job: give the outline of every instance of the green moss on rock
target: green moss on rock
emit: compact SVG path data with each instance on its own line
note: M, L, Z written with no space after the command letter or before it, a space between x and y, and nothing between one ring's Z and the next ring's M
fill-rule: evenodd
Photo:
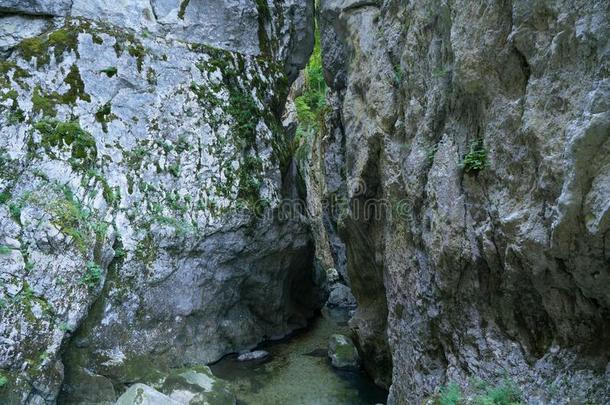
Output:
M182 0L180 4L180 7L178 13L178 17L183 20L184 20L186 9L188 6L190 2L190 0Z
M100 73L102 73L106 74L107 77L111 78L115 76L118 72L118 70L116 67L112 66L101 70Z
M35 37L26 39L19 44L18 49L26 60L36 59L37 65L39 67L46 65L51 61L51 49L53 49L53 54L58 62L63 61L64 53L73 51L77 53L78 43L78 35L86 30L85 26L81 25L66 25L66 26L50 33Z
M34 113L39 113L47 117L53 117L57 115L56 106L56 101L44 93L38 84L34 89L32 96L32 100L33 109Z
M62 149L69 149L71 153L71 163L74 169L85 169L94 165L97 158L97 149L95 140L92 135L82 129L77 121L64 122L51 119L45 119L34 124L34 128L41 133L41 140L40 144L45 150L48 155L54 158L58 158L54 151L55 148Z
M64 80L64 81L70 88L70 90L64 94L58 97L59 101L63 104L75 104L78 99L81 99L85 101L90 102L91 100L90 96L85 91L85 87L78 68L75 64L71 66L70 71Z
M112 114L112 107L110 101L99 108L95 115L96 121L100 123L102 127L103 132L108 133L108 123L116 119L116 115Z
M142 44L138 42L130 46L129 45L128 51L129 55L135 58L136 58L136 62L138 71L141 71L143 66L144 59L146 55L146 50Z
M72 65L63 82L69 87L69 90L62 94L55 92L48 94L43 91L40 85L35 86L32 96L32 101L34 113L41 114L46 117L55 117L57 114L57 105L74 105L80 99L87 102L91 101L90 95L86 93L84 83L81 78L79 70L76 65Z

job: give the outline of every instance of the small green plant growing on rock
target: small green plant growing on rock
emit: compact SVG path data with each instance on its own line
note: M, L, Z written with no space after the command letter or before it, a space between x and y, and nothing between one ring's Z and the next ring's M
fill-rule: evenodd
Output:
M450 71L448 68L444 67L438 67L432 70L432 76L437 78L446 76Z
M396 87L400 86L404 79L404 73L402 67L400 63L398 63L393 65L394 79L394 84Z
M182 0L179 7L178 16L180 19L184 20L186 9L188 6L190 2L190 0Z
M483 393L474 398L473 404L477 405L523 405L521 392L515 384L512 381L506 380L499 385L488 389Z
M1 374L0 375L0 388L1 388L5 387L8 383L8 379L5 375Z
M101 267L94 262L91 261L87 263L86 271L80 281L90 289L90 290L96 288L98 285L102 275L102 271Z
M60 330L61 331L65 333L71 333L73 332L73 328L67 323L65 322L61 322L58 326Z
M429 162L433 162L436 154L437 153L439 148L439 144L436 144L425 150L426 154L426 157Z
M136 58L136 65L138 72L141 72L146 54L146 50L143 45L139 43L136 43L132 45L127 49L130 56Z
M465 156L461 165L466 173L475 174L481 171L489 166L488 156L488 152L485 148L482 140L474 140L470 145L470 150Z
M440 390L440 395L438 401L438 405L460 405L463 399L461 391L459 386L455 383L451 383Z
M8 204L9 213L11 217L15 222L20 223L21 213L24 206L31 197L31 192L26 192L19 198L13 201Z
M0 204L4 204L11 199L11 194L9 191L5 190L6 191L0 192Z
M103 73L110 78L114 77L118 72L118 70L115 66L111 66L101 70L100 73Z
M108 123L117 118L112 112L112 107L110 102L108 102L99 108L95 115L96 121L100 123L102 127L103 132L108 133Z
M296 134L292 148L294 157L298 160L305 160L309 154L309 148L315 136L321 127L326 109L326 100L327 88L324 76L321 56L320 35L316 29L316 42L314 51L305 70L305 83L303 89L302 95L295 99L295 104L297 113L298 123Z
M92 231L92 228L95 223L92 219L92 214L73 193L67 186L61 186L60 190L63 195L58 199L54 201L50 208L53 219L53 223L66 235L70 236L73 240L76 246L81 252L85 253L90 245L91 241L90 235Z
M492 387L480 380L474 385L474 398L468 399L465 398L459 386L455 383L451 383L440 389L439 393L426 403L433 405L524 405L521 392L515 384L509 380L504 380L501 384Z
M0 255L7 255L11 253L12 251L13 250L4 245L0 245Z

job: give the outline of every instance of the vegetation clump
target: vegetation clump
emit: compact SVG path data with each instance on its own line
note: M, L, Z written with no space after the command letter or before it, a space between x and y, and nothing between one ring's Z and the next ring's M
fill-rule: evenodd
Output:
M76 104L77 100L81 99L87 102L91 101L90 95L86 93L84 83L82 80L78 67L74 64L70 68L69 72L63 82L69 86L69 90L62 94L55 92L48 94L44 93L39 84L34 89L32 97L33 111L39 113L46 117L55 117L57 113L56 104L71 105Z
M11 195L10 191L6 190L1 192L0 193L0 204L4 204L10 200L12 195Z
M450 383L450 384L440 389L440 395L438 399L438 405L459 405L463 403L463 398L460 387L454 383Z
M485 148L482 140L476 140L471 143L469 152L465 156L462 163L463 168L466 173L475 174L483 170L489 166L488 155L487 151Z
M182 0L180 5L178 13L178 17L183 20L184 20L186 9L188 6L190 2L190 0Z
M521 392L512 381L504 380L501 384L491 387L484 382L479 382L474 386L475 390L474 397L467 399L463 394L459 386L455 383L451 383L441 389L439 393L428 403L434 405L524 405Z
M115 76L118 72L118 70L116 67L112 66L101 70L100 73L102 73L106 74L107 77L111 78Z
M129 55L135 58L136 58L136 64L138 72L141 72L146 54L146 50L142 44L140 43L134 43L134 44L128 47L128 51Z
M71 157L70 162L73 168L78 169L84 169L92 166L96 162L97 153L96 142L92 135L82 129L77 121L64 122L51 119L47 119L37 122L33 127L39 131L42 136L41 143L47 154L54 158L57 158L53 149L56 148L62 149L69 148L71 151Z
M84 83L81 78L78 66L74 64L70 67L70 71L64 80L64 81L71 89L61 96L57 96L58 100L63 104L76 104L77 99L81 99L85 101L90 102L91 100L90 95L86 93Z
M55 58L59 63L63 60L63 56L65 52L73 51L77 52L78 44L78 34L82 32L84 27L66 26L48 34L26 39L18 46L24 58L28 60L35 58L39 67L48 64L51 59L50 50L52 47Z
M319 32L316 30L316 40L314 51L304 72L305 78L305 82L302 90L302 94L295 99L298 122L294 149L296 158L302 160L306 157L311 139L320 130L326 108L326 102L327 88L323 72Z
M81 282L85 285L91 290L95 289L98 286L102 276L102 271L101 267L94 262L90 261L87 265L85 273L81 279Z
M99 108L95 115L96 121L100 123L102 127L103 132L108 133L108 123L114 120L116 117L112 112L112 107L110 101Z

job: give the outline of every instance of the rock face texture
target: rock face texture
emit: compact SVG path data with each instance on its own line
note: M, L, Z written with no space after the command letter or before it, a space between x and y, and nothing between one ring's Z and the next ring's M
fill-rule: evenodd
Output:
M324 64L336 103L325 132L312 142L313 166L324 170L310 186L324 203L334 199L344 202L336 216L339 234L346 245L348 275L359 306L352 322L365 367L382 384L391 384L390 404L416 404L452 380L467 390L471 375L493 382L508 377L523 388L525 397L533 403L606 403L610 395L610 344L610 115L610 4L606 1L521 0L476 2L469 1L387 0L382 1L322 0L320 13ZM337 173L344 173L343 186L331 188ZM330 169L339 162L340 171Z
M61 403L114 401L126 385L143 380L152 370L211 362L226 353L250 349L263 339L282 336L303 324L319 305L318 282L311 268L312 248L307 224L296 211L287 219L274 215L284 194L294 193L289 146L279 119L290 82L308 58L313 42L312 4L299 2L231 1L122 1L1 1L0 44L6 57L0 61L0 362L0 403L54 404L63 383Z

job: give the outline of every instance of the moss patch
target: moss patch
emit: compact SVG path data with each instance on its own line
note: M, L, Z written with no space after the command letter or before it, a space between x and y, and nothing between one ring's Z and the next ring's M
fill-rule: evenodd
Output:
M107 77L111 78L115 76L118 72L118 70L117 68L112 66L113 67L108 67L104 69L103 69L99 72L102 73L106 74Z
M128 47L128 51L129 55L135 58L136 58L136 62L137 68L139 72L142 70L144 59L146 55L146 50L142 44L140 43L136 43Z
M78 43L78 35L82 32L86 32L86 27L79 25L66 25L66 26L48 34L44 34L40 36L26 39L19 44L18 49L26 60L36 59L37 65L39 67L46 65L50 62L51 58L50 50L52 49L56 60L59 62L63 61L64 53L73 51L77 53Z
M97 149L95 141L92 135L82 129L77 121L67 122L45 119L36 123L34 127L42 136L40 144L45 150L48 155L56 159L59 157L55 154L55 149L64 150L69 148L71 156L70 163L74 169L85 169L94 165L97 158ZM30 150L35 149L35 145L30 142Z
M69 86L69 90L62 94L55 92L49 94L45 93L39 85L35 86L32 96L33 111L46 117L55 117L57 114L57 105L72 105L76 104L77 100L81 99L87 102L91 101L90 95L86 93L84 83L81 78L79 70L76 65L72 65L67 75L64 80L64 83Z
M264 178L264 163L258 156L258 142L266 142L258 137L258 125L262 123L273 130L280 127L278 117L266 110L260 108L256 100L268 96L269 100L275 97L271 84L275 84L275 80L280 81L284 76L273 66L261 60L256 60L261 65L254 64L250 65L244 56L216 49L205 48L201 49L210 56L196 65L204 75L220 71L223 82L215 85L200 85L193 83L190 88L204 107L212 112L218 108L227 115L212 114L208 117L213 127L217 129L223 124L229 124L230 132L226 138L218 137L213 144L208 147L208 152L220 160L224 181L216 183L216 194L235 199L233 193L237 190L237 205L257 212L268 204L260 196ZM235 161L241 162L237 170L232 166ZM264 75L268 81L255 78ZM284 134L277 132L277 138L282 138ZM246 73L255 79L248 80ZM232 153L231 145L235 148Z
M112 112L112 107L110 101L98 109L95 115L96 121L100 123L102 127L103 132L108 133L108 128L107 124L117 118Z
M183 20L184 20L186 9L188 6L190 2L190 0L182 0L180 6L178 13L178 17Z

